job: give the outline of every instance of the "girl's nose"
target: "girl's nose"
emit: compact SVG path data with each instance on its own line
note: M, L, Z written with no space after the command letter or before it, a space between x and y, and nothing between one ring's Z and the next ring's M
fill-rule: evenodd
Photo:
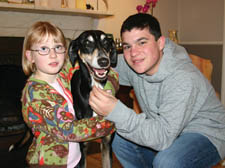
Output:
M49 56L54 58L54 57L58 56L57 55L55 51L55 48L51 48L49 52Z

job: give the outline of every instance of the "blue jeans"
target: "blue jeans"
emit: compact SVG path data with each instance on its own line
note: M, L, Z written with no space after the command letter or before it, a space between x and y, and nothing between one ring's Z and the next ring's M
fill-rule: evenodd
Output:
M120 162L124 168L184 168L209 168L212 166L217 164L221 159L215 146L209 141L207 137L197 133L185 133L177 138L172 145L168 148L162 151L158 152L146 147L141 146L131 142L123 138L116 133L112 145L113 151Z

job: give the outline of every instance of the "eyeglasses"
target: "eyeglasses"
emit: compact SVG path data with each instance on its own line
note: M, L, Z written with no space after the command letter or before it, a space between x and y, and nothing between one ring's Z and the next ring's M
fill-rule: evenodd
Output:
M33 50L31 48L31 51L34 51L39 53L39 54L44 56L49 54L51 49L55 49L54 50L56 54L61 54L65 53L66 50L64 46L60 45L55 46L57 47L51 48L44 46L39 49Z

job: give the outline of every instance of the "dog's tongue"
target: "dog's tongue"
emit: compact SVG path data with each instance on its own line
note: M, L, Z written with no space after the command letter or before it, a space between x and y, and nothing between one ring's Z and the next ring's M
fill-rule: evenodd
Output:
M99 73L104 73L106 71L103 69L95 69L95 68L93 69Z

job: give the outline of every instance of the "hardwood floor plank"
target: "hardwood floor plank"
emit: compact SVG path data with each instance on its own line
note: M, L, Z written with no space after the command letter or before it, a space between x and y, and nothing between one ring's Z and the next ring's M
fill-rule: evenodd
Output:
M101 153L95 153L93 154L88 154L87 159L87 168L102 168L101 161ZM119 162L114 154L113 155L113 163L112 167L115 168L122 168L121 164Z

